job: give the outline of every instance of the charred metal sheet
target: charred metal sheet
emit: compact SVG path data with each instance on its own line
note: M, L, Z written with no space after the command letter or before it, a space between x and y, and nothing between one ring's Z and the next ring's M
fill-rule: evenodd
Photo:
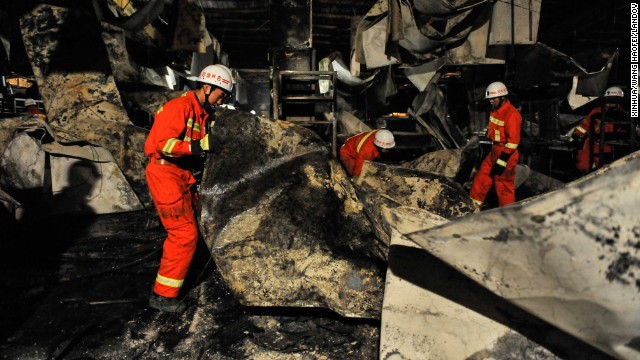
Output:
M83 13L53 6L41 5L20 19L21 29L25 45L47 112L54 137L61 143L83 141L104 147L110 151L140 199L147 205L151 203L144 177L144 167L147 161L142 150L147 131L131 124L120 98L109 63L109 59L100 31L100 26L93 17ZM82 49L83 56L77 56L77 49Z
M439 76L436 76L437 72L445 65L445 58L438 58L438 59L413 67L404 69L404 73L406 76L419 91L424 91L434 78L439 80Z
M6 231L12 228L12 224L17 220L21 219L24 213L24 210L21 204L14 198L7 193L0 189L0 224L2 224L3 231ZM6 234L8 239L12 238L8 235L10 234Z
M430 230L415 232L406 236L434 255L501 297L616 358L635 359L640 357L638 342L638 325L640 321L640 242L640 231L636 209L640 199L640 154L636 152L559 190L545 194L526 202L471 215Z
M380 0L375 3L358 25L352 47L352 51L350 71L353 76L359 76L361 63L366 65L368 69L399 63L400 61L395 54L385 54L387 34L387 24L388 2Z
M221 150L207 159L200 194L200 227L204 238L226 282L242 304L256 306L303 307L327 307L342 315L350 317L379 318L383 284L381 262L387 247L375 238L349 179L321 139L311 130L285 122L274 122L239 111L219 109L213 134L222 143Z
M53 155L49 158L51 169L51 213L69 213L73 212L99 214L103 214L141 210L143 206L131 189L119 168L113 161L105 162L97 162L65 156L57 156Z
M536 44L520 51L516 60L515 84L520 87L530 87L535 86L548 87L551 82L559 79L566 83L552 95L560 98L566 96L568 103L572 109L576 109L601 96L607 87L610 72L619 55L618 49L608 53L600 49L593 49L582 53L582 63L575 58L567 55L542 43ZM571 86L571 91L567 94L565 86Z
M432 80L432 82L425 90L420 92L413 100L412 104L408 111L410 115L414 116L419 124L438 142L440 147L444 149L449 149L461 147L465 144L466 138L447 115L447 109L446 100L443 92L436 84L437 80Z
M127 37L135 42L137 46L157 47L177 51L191 51L199 53L204 53L211 49L219 58L220 50L220 44L206 29L205 17L201 6L190 0L171 1L168 5L166 0L153 0L141 2L103 0L93 1L96 17L104 24L126 31ZM169 14L172 21L165 21Z
M442 263L402 235L446 224L448 220L419 209L400 207L392 211L398 221L393 224L381 321L380 348L380 359L525 359L560 359L548 348L560 350L546 339L553 338L555 343L561 343L564 354L571 354L577 358L590 358L576 355L590 354L583 344L571 339L557 330L545 326L531 316L500 299L453 269Z
M0 183L5 189L22 193L31 192L29 200L35 204L27 210L46 214L76 212L96 214L141 210L143 207L116 164L111 154L104 149L87 145L83 146L77 145L64 146L52 140L45 126L19 132L8 144L0 159ZM43 138L47 143L43 145Z
M341 126L342 131L341 133L345 135L354 135L363 132L373 130L367 124L351 113L345 110L341 110L337 116L339 122Z
M491 23L491 34L489 38L489 45L533 44L537 42L537 36L539 23L541 4L542 0L497 0L493 6L493 13Z
M362 172L356 183L356 189L359 197L363 202L365 210L372 221L378 238L382 239L388 244L390 240L391 229L390 220L385 216L384 209L391 209L401 206L407 206L425 210L446 218L453 218L463 216L473 211L472 203L465 190L458 184L440 175L401 167L365 161Z
M110 64L111 73L116 83L136 83L140 86L147 86L154 85L157 83L147 76L144 76L142 68L134 63L130 58L126 46L125 33L123 29L114 26L107 23L100 23L101 29L101 36L108 54L107 58Z
M42 129L34 128L19 133L6 144L6 147L0 158L0 186L8 190L23 190L42 189L44 184L45 174L45 151L41 148L39 138L41 138L47 133Z
M3 118L0 122L0 155L5 152L6 147L16 133L24 130L35 129L47 126L40 117L28 115L26 115L10 118Z
M365 64L369 69L400 63L401 59L397 46L404 48L420 59L426 61L432 61L437 56L431 52L450 44L455 47L464 41L474 29L478 28L489 21L488 13L491 8L487 2L470 2L463 4L449 4L447 14L442 14L430 16L424 14L414 15L415 6L406 1L395 2L377 1L358 26L353 47L352 69L359 64ZM482 60L487 53L482 51L488 35L486 26L484 33L477 35L481 38L474 39L478 46L473 55ZM471 56L469 49L465 52L456 54L459 58L465 58L464 63ZM433 1L435 8L441 8L441 1ZM397 44L396 48L388 43Z
M272 46L276 48L295 49L308 49L312 47L312 0L290 0L284 2L276 1L270 3L271 39Z
M160 70L148 68L135 63L131 58L127 49L126 36L123 30L106 23L101 23L101 35L107 50L110 67L122 101L131 121L137 125L150 127L151 116L166 102L182 94L183 90L172 90L166 78L168 74L160 74ZM145 115L147 119L139 119Z
M358 93L365 90L366 88L370 87L380 72L379 69L373 71L373 73L365 79L362 79L356 76L353 76L350 71L348 66L346 66L342 60L336 57L331 63L331 70L335 71L337 76L338 80L342 83L353 89L354 93Z
M177 16L176 25L173 29L173 37L170 49L176 51L192 51L198 53L205 53L207 49L212 47L214 40L207 30L205 16L200 5L191 0L179 0L177 3Z
M446 53L446 61L448 65L472 65L495 64L504 64L507 55L505 47L488 47L491 25L490 19L492 15L492 8L486 5L477 16L473 27L465 39L458 45L447 50Z
M162 12L167 0L152 0L145 2L142 6L138 3L118 1L114 0L97 0L93 2L96 18L102 22L108 22L122 29L126 30L135 41L151 46L161 44L166 45L165 35L157 29L151 24Z
M441 18L450 16L460 11L461 10L484 2L485 1L469 0L413 0L413 5L418 12L432 17Z

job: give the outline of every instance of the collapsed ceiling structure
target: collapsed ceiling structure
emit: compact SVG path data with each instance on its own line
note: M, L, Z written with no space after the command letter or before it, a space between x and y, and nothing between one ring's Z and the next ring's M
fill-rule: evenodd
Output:
M209 62L224 62L238 69L237 109L218 108L216 136L226 145L219 157L208 159L201 189L200 226L203 238L231 294L247 307L327 308L341 316L381 321L379 358L419 357L445 353L447 358L513 357L507 350L515 346L545 358L581 356L637 358L640 351L637 338L639 242L637 225L626 210L637 203L637 182L629 181L639 169L636 153L569 186L523 166L519 169L521 204L474 215L465 188L479 155L479 144L468 140L475 119L483 123L485 110L470 101L467 129L450 119L446 81L461 80L475 99L491 76L506 75L524 97L541 85L576 109L592 101L607 83L620 51L603 51L595 63L586 64L538 41L546 2L432 1L381 1L377 2L295 1L277 4L261 1L61 1L16 5L2 15L18 26L25 59L45 106L48 122L25 115L0 119L1 174L3 221L62 213L122 214L152 207L145 183L142 146L155 109L190 86L190 77ZM435 141L438 150L399 165L368 164L357 182L349 180L318 134L305 127L248 112L271 100L241 101L242 68L285 68L290 65L315 67L315 55L325 58L339 79L344 111L358 120L375 111L372 104L363 112L355 95L373 91L381 103L378 112L391 110L394 96L411 87L407 110ZM458 298L430 283L430 273L412 267L405 260L419 258L436 271L435 258L458 272L439 273L460 280ZM526 313L534 324L550 324L562 339L579 338L561 345L532 333L531 328L518 327L518 317ZM2 66L20 69L14 37L4 42L8 60ZM612 182L625 189L615 206L605 205ZM482 292L482 305L466 303L459 298ZM415 327L412 317L442 326ZM260 82L247 79L244 92ZM102 356L115 355L101 346ZM614 12L625 6L614 1ZM424 260L424 249L433 257ZM443 321L440 312L452 322Z

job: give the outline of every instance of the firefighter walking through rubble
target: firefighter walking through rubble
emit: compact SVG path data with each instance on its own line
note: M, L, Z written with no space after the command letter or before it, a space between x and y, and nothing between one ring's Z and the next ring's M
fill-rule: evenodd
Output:
M155 206L162 223L167 232L159 268L149 303L151 307L167 312L182 312L186 307L185 303L177 298L187 273L193 257L199 235L195 214L197 195L193 186L196 182L191 169L198 166L202 166L204 153L217 151L207 131L207 124L215 106L220 105L231 93L233 85L231 71L223 65L211 65L204 68L197 79L198 88L168 102L157 111L152 127L145 143L144 150L150 160L146 170L147 183Z
M491 152L486 156L476 174L471 187L470 196L478 210L482 207L487 194L493 185L498 198L498 205L501 207L515 202L515 184L516 166L519 158L518 147L520 142L521 116L517 109L512 105L507 97L509 91L503 82L493 82L487 87L485 97L490 102L492 109L487 130L487 136L493 141Z
M395 142L393 134L389 130L383 129L360 133L347 139L340 149L340 159L348 174L353 177L359 177L365 160L366 161L372 161L379 157L383 153L387 151L395 146Z

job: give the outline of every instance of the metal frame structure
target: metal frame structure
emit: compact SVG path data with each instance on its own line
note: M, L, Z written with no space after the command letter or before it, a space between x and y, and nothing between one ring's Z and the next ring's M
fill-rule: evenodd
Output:
M337 121L335 112L336 94L335 87L336 71L315 71L283 70L275 72L273 79L273 118L289 121L300 125L307 126L321 125L330 127L331 147L333 154L337 156ZM319 119L317 115L321 106L328 108L330 115L327 119ZM290 105L299 106L306 110L301 113L292 111Z

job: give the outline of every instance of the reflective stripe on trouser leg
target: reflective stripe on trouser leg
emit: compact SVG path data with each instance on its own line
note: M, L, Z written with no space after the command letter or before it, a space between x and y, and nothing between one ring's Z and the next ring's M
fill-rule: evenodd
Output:
M485 200L487 194L491 188L493 184L493 179L489 176L490 172L493 165L491 154L489 154L484 159L473 180L470 192L470 198L476 203L482 204Z
M517 150L510 157L507 163L504 173L495 177L495 188L498 199L498 204L500 207L511 204L515 202L515 186L516 168L519 155Z
M175 204L169 205L159 205L158 208L161 214L162 221L168 234L163 246L163 252L154 289L156 293L166 297L176 297L178 294L188 270L196 248L198 236L198 231L192 206L191 194L185 194L185 197ZM177 216L172 216L172 214L180 214Z
M475 206L477 207L481 207L483 205L483 201L480 201L473 198L470 198Z
M158 294L167 297L176 297L178 294L188 270L195 251L198 237L198 231L193 204L194 200L190 191L190 186L195 181L188 171L173 167L149 164L146 172L148 186L161 221L168 234L163 246L163 253L154 287L154 291Z

